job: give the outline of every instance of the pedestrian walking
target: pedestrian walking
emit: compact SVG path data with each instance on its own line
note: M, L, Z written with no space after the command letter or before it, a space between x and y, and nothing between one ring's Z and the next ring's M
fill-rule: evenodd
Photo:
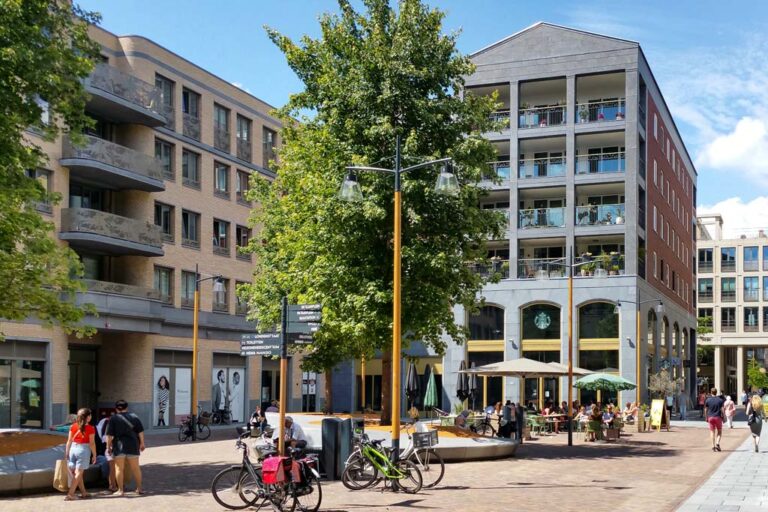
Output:
M73 477L68 493L65 497L66 501L76 500L75 492L79 487L81 499L91 498L84 487L84 473L87 468L96 461L95 428L89 424L91 417L91 411L87 407L78 410L75 422L70 428L65 450L65 456L69 470Z
M113 456L105 450L104 455L107 461L109 474L108 477L108 489L111 494L118 491L115 474L115 461ZM96 433L106 448L107 440L106 428L111 416L109 416L104 416L99 422L96 427Z
M763 421L763 410L762 401L756 394L747 402L747 422L750 428L754 444L754 448L755 452L759 452L759 445L761 432Z
M515 408L516 428L516 436L518 441L522 444L523 440L523 434L525 422L525 409L523 406L522 402L518 402Z
M721 451L720 444L723 423L722 419L723 415L723 407L724 403L723 399L718 396L716 388L712 388L710 396L705 401L704 406L706 410L707 420L709 427L712 444L712 451Z
M740 396L740 402L746 409L749 400L749 396L747 390L743 390L743 391Z
M687 412L690 401L690 398L685 388L682 388L679 393L678 398L678 403L680 414L680 420L685 421L687 417Z
M724 402L723 407L723 411L725 419L730 429L733 429L733 419L735 415L736 411L736 403L732 400L730 395L727 395Z
M107 425L107 453L114 457L115 463L116 482L118 489L118 495L125 496L125 465L128 465L136 481L136 494L143 495L142 478L139 462L140 453L145 450L144 437L144 429L139 417L128 411L128 403L124 400L118 400L115 404L116 412L110 419Z
M705 408L705 404L707 397L706 393L702 390L698 395L697 401L697 405L700 412L700 417L704 419Z

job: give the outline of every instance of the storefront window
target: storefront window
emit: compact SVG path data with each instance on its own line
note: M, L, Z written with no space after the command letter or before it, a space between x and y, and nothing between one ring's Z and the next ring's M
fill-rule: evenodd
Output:
M471 315L469 321L470 339L475 340L499 340L503 339L504 329L504 309L493 306L483 306L477 315Z
M43 428L44 392L44 361L0 359L0 428Z
M249 415L245 406L246 364L245 358L235 354L213 354L212 383L212 392L211 396L212 410L229 410L232 422L241 422L246 420Z
M619 315L614 314L615 307L614 303L600 302L583 305L579 310L579 339L618 339L619 335L618 319Z
M155 354L155 365L153 373L153 418L152 425L161 427L177 425L191 413L191 372L192 352L180 351L157 350Z
M522 310L522 335L523 339L552 339L557 340L561 337L560 314L560 307L544 304L534 304Z

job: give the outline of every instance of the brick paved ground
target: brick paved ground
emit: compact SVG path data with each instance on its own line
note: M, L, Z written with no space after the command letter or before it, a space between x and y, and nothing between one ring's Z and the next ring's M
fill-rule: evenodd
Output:
M618 443L604 444L585 443L575 435L575 447L566 447L566 435L546 436L540 440L526 443L513 459L447 465L445 478L440 487L411 496L373 490L350 492L338 482L324 483L323 510L334 511L421 509L425 510L474 509L489 511L514 509L528 511L554 509L560 512L579 511L596 506L613 511L671 511L683 502L746 437L745 429L727 431L722 443L723 453L711 453L705 428L673 428L672 432L630 434ZM147 437L150 447L141 458L149 496L122 498L101 495L86 501L64 502L61 493L0 500L2 512L31 511L53 512L61 510L82 512L107 510L111 512L147 510L156 511L220 511L207 489L216 472L239 459L232 440L220 440L230 435L229 430L215 431L212 440L194 445L174 443L169 435Z

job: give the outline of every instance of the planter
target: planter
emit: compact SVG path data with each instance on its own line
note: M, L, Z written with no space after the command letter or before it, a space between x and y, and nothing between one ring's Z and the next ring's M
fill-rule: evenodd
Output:
M583 277L588 275L588 273L585 269L581 269L580 271L580 275Z

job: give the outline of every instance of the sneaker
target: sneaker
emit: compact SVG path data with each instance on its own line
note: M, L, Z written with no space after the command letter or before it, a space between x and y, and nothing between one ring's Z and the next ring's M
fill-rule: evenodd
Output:
M718 451L717 450L713 445L712 450L714 452Z
M719 444L715 446L716 450L716 451L720 452L722 451L719 445Z
M755 446L755 451L756 453L759 452L758 446Z

